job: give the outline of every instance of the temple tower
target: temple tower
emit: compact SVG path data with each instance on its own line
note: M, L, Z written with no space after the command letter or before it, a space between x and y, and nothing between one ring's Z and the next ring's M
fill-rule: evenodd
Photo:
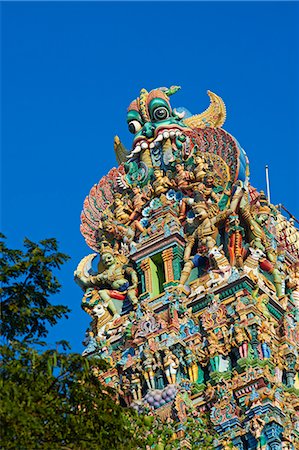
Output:
M299 358L299 233L293 217L289 217L282 208L269 204L265 194L251 186L249 178L249 161L238 141L222 128L227 113L220 97L208 91L211 102L206 112L193 116L184 108L172 109L169 98L180 88L173 86L149 91L142 89L138 98L130 104L127 117L129 129L134 135L132 149L129 153L116 136L114 145L119 167L114 168L93 187L85 200L81 217L81 230L87 244L95 253L86 256L77 267L75 278L84 291L82 307L92 318L86 334L84 355L99 357L110 362L109 370L98 374L102 382L116 388L123 404L173 425L178 443L168 448L201 448L192 433L202 417L208 418L214 438L213 445L216 450L239 449L294 450L299 448ZM193 420L192 429L188 428L188 418Z

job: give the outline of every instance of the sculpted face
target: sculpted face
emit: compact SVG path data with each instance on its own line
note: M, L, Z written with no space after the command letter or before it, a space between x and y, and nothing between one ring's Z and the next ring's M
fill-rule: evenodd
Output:
M210 175L206 176L204 180L205 180L205 182L206 186L211 187L214 185L214 177L213 175Z
M127 120L129 131L134 134L133 149L130 155L134 156L140 153L141 159L144 152L149 152L157 162L156 166L167 165L171 162L174 162L176 157L184 153L189 144L189 139L184 132L189 129L182 121L183 115L178 113L172 109L167 94L168 90L155 89L149 92L142 88L139 98L132 102L128 109ZM168 154L166 158L162 158L164 154ZM160 158L157 157L160 153Z
M109 267L114 264L115 260L113 255L110 253L106 253L102 255L102 260L103 264L107 267Z
M105 313L105 310L102 304L100 303L99 303L93 308L92 313L93 315L99 318L100 317Z
M202 221L208 217L208 213L206 209L202 206L200 205L196 205L198 206L194 207L194 212L196 216L199 221Z

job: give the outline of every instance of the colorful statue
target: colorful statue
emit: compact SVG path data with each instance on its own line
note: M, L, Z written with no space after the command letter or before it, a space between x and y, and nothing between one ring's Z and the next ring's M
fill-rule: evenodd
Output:
M235 336L234 337L235 343L238 348L240 356L240 358L247 358L248 354L248 343L249 343L251 339L251 335L248 329L242 328L239 326L235 326L234 329Z
M164 350L164 355L163 362L165 370L165 374L170 385L171 384L175 384L176 382L176 376L179 365L179 360L168 348Z
M154 376L156 367L156 363L153 355L150 349L143 349L144 359L142 363L143 370L143 374L149 389L155 389L155 381Z

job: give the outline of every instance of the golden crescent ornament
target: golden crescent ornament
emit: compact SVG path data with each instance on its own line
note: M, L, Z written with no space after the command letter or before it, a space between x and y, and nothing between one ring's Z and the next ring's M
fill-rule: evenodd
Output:
M221 97L212 92L208 90L207 92L209 96L211 101L209 106L203 113L196 115L190 117L183 120L186 125L191 128L203 128L207 127L216 128L220 128L224 124L226 117L226 108L224 103Z

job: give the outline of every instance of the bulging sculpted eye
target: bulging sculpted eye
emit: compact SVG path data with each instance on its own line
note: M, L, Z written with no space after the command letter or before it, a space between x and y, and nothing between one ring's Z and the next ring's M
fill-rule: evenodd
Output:
M165 107L157 107L153 112L153 118L158 121L167 119L170 115L168 109Z
M142 127L142 125L137 120L133 120L129 122L128 127L130 132L134 134L136 134Z

